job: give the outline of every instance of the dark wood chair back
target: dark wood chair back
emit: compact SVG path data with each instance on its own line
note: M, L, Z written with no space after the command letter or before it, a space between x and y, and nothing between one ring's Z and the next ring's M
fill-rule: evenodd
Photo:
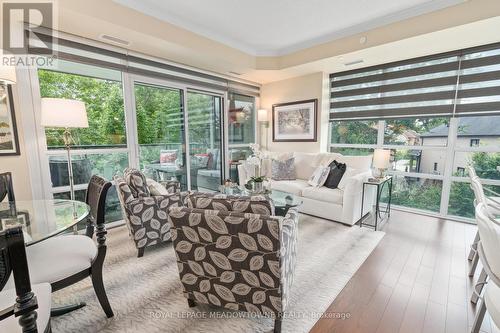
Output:
M91 220L87 227L87 236L92 237L95 225L97 230L96 235L97 241L99 246L104 245L106 240L105 235L106 235L105 222L105 215L106 197L109 189L112 185L112 183L97 175L93 175L90 180L86 194L86 203L90 206Z
M23 332L28 331L36 331L36 310L38 306L36 298L33 292L32 292L26 255L23 234L21 225L15 227L9 228L0 232L0 290L2 290L7 282L12 272L13 275L17 298L11 301L16 304L7 309L0 309L0 321L13 315L17 316L21 316L19 322L23 329Z
M15 201L15 197L13 187L12 175L11 172L7 172L3 173L0 173L0 202L1 202L7 197L9 202L13 202Z

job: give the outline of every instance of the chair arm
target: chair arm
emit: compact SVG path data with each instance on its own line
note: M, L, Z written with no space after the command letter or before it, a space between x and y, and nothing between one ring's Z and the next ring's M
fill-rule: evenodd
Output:
M286 309L291 288L294 278L295 267L297 262L298 232L298 228L299 214L298 207L291 207L288 211L285 217L281 219L281 223L282 227L281 232L280 265L282 290L282 310Z
M345 198L350 196L354 196L362 192L363 188L363 182L368 178L371 176L371 172L367 171L356 175L350 178L347 182L343 192L344 192L344 204L346 199Z
M354 224L361 216L361 211L363 187L363 182L371 176L371 172L369 171L356 175L352 177L347 182L345 187L343 191L343 204L342 221L343 223ZM363 208L365 209L373 203L374 197L373 193L371 188L367 188L365 195Z

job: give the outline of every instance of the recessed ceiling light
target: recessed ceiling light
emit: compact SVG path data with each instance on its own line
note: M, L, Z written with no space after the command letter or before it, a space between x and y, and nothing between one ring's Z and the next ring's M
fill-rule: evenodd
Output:
M361 44L365 44L367 42L367 38L366 36L362 36L359 40L360 45Z
M357 59L359 60L355 60L350 62L344 63L345 66L351 66L362 63L365 61L362 59Z
M130 42L122 39L105 34L104 34L100 36L101 39L117 44L124 46L129 46L130 44Z

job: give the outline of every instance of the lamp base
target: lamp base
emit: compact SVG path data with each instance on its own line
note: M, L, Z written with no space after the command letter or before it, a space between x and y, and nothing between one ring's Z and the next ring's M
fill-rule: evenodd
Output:
M375 170L374 168L373 176L378 179L386 178L385 177L385 175L386 169L380 168L376 168Z

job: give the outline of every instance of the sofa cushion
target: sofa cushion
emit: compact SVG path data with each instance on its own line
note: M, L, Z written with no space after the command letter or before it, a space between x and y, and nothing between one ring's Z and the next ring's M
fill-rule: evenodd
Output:
M337 160L338 162L345 163L348 167L359 170L364 171L371 169L372 161L372 155L364 156L350 156L340 155L338 159Z
M315 170L318 165L319 167L322 158L321 154L315 153L308 153L294 152L296 172L297 178L304 180L309 180L309 179Z
M321 156L320 166L328 166L335 160L337 160L338 161L342 155L338 153L322 153Z
M272 159L272 179L275 180L292 180L296 179L296 171L294 161L295 161L294 157L284 161L276 160Z
M310 186L307 182L307 181L300 179L295 180L272 181L271 184L271 188L275 190L286 192L301 196L302 194L302 190Z
M311 199L325 202L329 202L342 205L344 192L338 189L332 189L325 187L309 187L302 190L302 197Z
M169 194L168 190L162 185L159 183L151 179L147 179L146 181L151 195L155 196L158 195L165 195Z
M344 174L343 175L341 180L337 186L339 189L344 190L349 180L351 179L355 176L363 172L362 170L352 169L354 168L347 167L347 168Z

